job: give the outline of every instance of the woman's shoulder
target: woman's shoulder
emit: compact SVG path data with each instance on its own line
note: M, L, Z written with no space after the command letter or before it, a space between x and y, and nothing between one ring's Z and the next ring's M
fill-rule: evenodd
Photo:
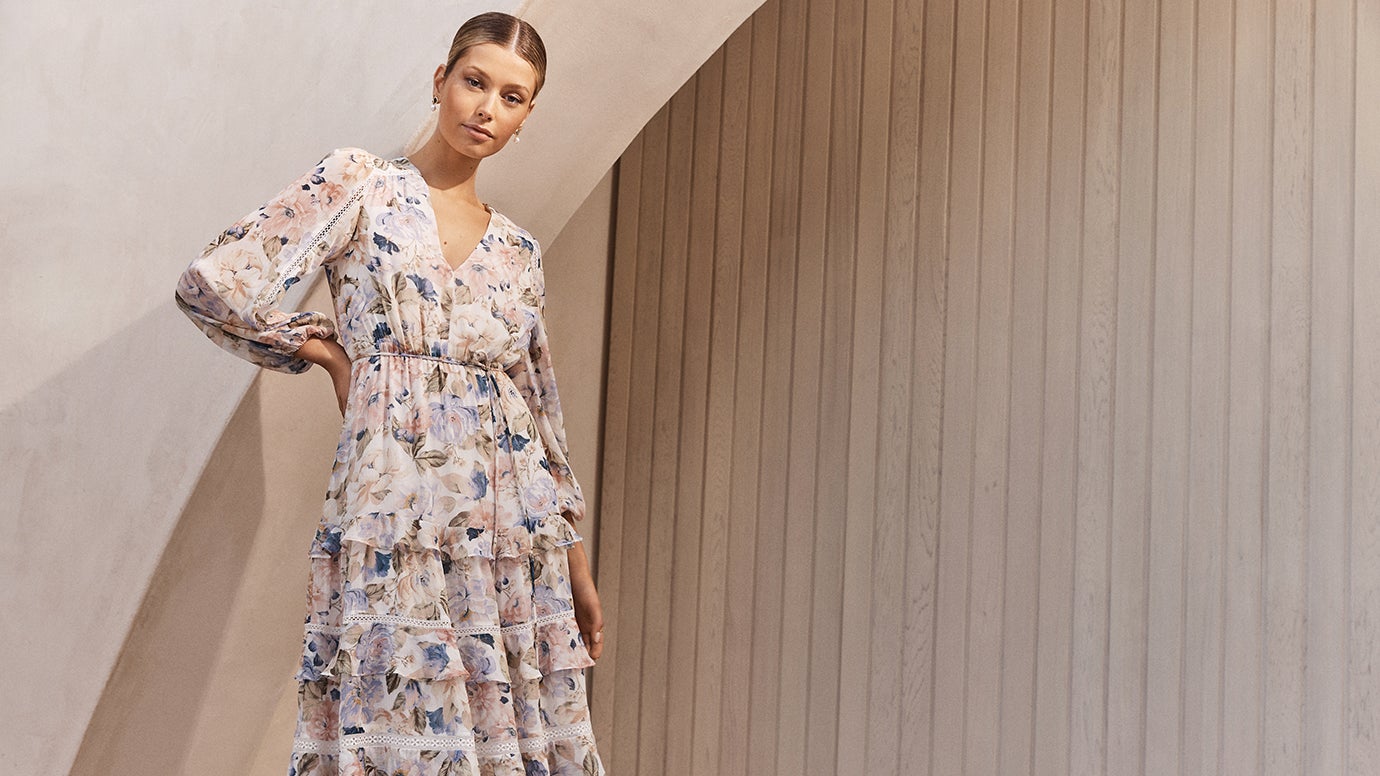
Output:
M400 166L397 160L384 157L361 147L353 146L341 146L333 149L324 155L318 164L324 174L332 174L345 178L355 178L366 177L375 170L392 168Z
M507 235L508 243L532 254L540 254L540 247L538 241L527 229L518 224L500 210L491 205L495 218L503 227Z
M341 146L333 149L327 154L326 158L350 159L368 164L374 165L387 162L384 158L364 148L355 146Z

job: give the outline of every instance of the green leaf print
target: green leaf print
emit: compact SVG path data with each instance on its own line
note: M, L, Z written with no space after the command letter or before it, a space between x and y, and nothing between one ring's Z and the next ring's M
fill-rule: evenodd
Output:
M420 464L425 464L433 468L438 468L444 465L448 458L446 454L440 450L429 450L420 453L414 456L414 460L418 462L420 468Z

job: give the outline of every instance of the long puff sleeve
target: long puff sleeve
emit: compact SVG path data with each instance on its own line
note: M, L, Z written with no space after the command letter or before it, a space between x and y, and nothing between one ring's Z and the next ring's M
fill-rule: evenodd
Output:
M532 288L536 298L537 314L531 331L529 347L525 358L509 369L508 373L526 400L534 419L541 442L546 452L549 471L555 482L558 510L571 521L582 519L585 513L584 496L571 468L560 400L551 355L545 319L545 289L540 246L534 239L530 267Z
M285 290L346 250L360 212L360 201L375 157L359 148L336 148L282 191L220 233L181 274L174 294L178 307L215 343L237 356L270 370L299 374L313 365L294 353L310 337L330 338L336 335L336 324L330 315L314 311L285 313L275 306Z

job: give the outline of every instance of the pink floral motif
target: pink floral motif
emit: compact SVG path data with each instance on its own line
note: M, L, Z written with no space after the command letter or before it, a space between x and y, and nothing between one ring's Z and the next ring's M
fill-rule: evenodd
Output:
M323 702L317 702L304 711L303 727L300 732L307 738L322 740L333 738L339 728L339 705L335 703Z
M290 242L299 241L305 237L307 231L313 228L314 222L310 215L313 210L313 199L320 197L329 202L340 197L342 189L340 184L334 181L325 183L315 190L299 189L289 196L277 198L265 206L262 227L266 233L286 238Z

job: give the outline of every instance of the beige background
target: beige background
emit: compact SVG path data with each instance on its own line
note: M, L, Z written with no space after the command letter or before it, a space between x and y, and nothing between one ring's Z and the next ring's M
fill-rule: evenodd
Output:
M611 774L1371 774L1380 770L1380 479L1380 313L1374 210L1380 201L1380 7L1375 3L1146 3L773 0L759 9L533 3L525 12L563 59L544 109L561 118L486 164L480 189L548 247L554 345L578 473L597 501L589 526L611 642L591 676L596 731ZM11 321L3 378L6 511L0 548L5 661L0 771L45 773L281 773L289 744L306 546L337 425L324 374L258 374L207 343L171 306L169 282L206 239L325 149L351 143L391 154L419 117L432 57L410 58L422 33L439 58L460 14L428 8L401 27L374 24L374 5L235 9L211 22L172 3L109 16L91 6L4 7L0 63L33 105L4 130L22 154L0 182L9 283L0 284L0 309ZM320 36L328 14L335 44L289 57L295 89L261 90L284 66L245 57L244 47L289 52ZM128 229L147 201L170 202L164 230ZM54 158L87 177L53 175Z
M610 650L601 661L594 702L618 731L606 754L612 774L961 775L1026 774L1361 776L1380 772L1380 249L1380 3L987 1L770 0L648 124L620 161L604 466L600 585L615 598Z

